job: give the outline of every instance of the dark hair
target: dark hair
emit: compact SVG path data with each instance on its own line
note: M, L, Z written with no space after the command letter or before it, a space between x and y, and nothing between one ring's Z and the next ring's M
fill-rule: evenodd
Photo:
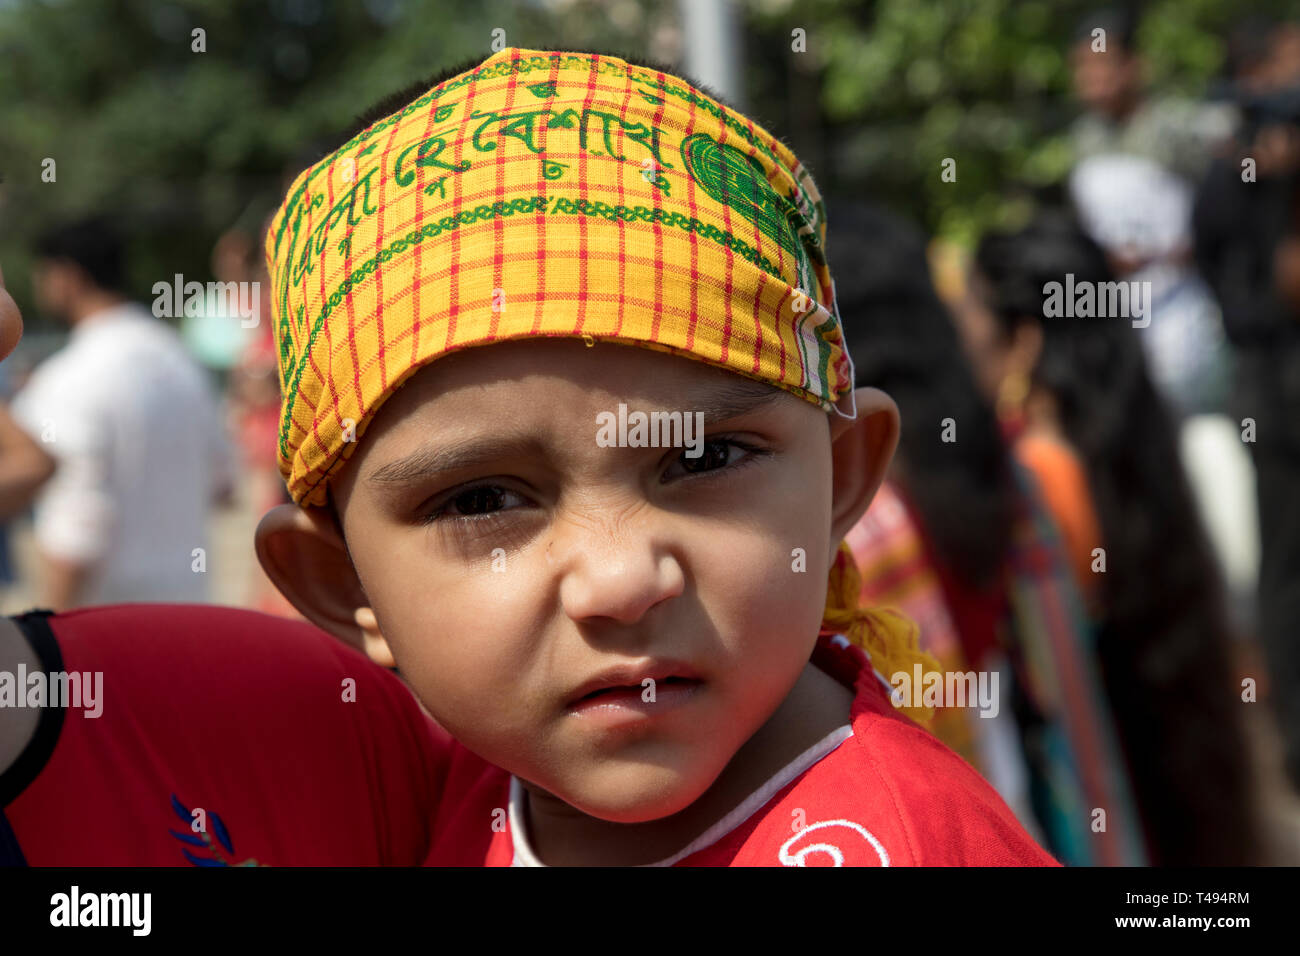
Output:
M96 216L59 225L41 234L36 240L35 249L38 258L49 260L63 260L76 264L102 291L121 292L125 284L123 242L120 234L106 216Z
M1044 215L1019 232L988 234L978 247L974 266L986 301L1006 336L1026 321L1041 326L1044 344L1033 378L1055 398L1066 437L1084 463L1108 561L1102 589L1104 616L1097 651L1156 864L1248 864L1257 848L1252 811L1248 753L1238 719L1222 586L1183 472L1170 419L1148 375L1137 331L1123 319L1044 318L1044 286L1073 273L1075 283L1112 281L1103 251L1066 217Z
M961 579L978 587L987 586L1002 569L1009 546L1016 499L1008 459L994 416L975 385L949 317L932 286L923 236L915 227L876 207L846 203L829 204L835 211L826 246L835 274L837 304L854 364L856 385L877 387L889 393L900 408L902 424L898 456L905 487L940 558ZM945 418L952 418L960 431L959 442L940 441Z

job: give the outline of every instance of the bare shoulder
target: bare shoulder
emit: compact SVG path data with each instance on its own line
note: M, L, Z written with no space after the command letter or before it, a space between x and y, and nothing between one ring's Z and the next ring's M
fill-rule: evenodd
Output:
M7 696L0 696L0 774L4 773L21 754L36 732L41 712L39 708L7 706ZM17 625L10 618L0 616L0 683L11 683L14 695L25 693L25 689L17 686L17 675L21 672L30 672L41 669L40 659Z

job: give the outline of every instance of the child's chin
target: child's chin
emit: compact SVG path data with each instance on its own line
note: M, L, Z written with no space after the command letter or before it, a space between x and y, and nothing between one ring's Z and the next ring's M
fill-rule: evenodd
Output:
M634 769L626 769L598 780L583 781L571 789L561 798L588 815L610 822L632 824L659 820L682 811L699 799L713 782L708 776L688 775L675 768L642 766Z

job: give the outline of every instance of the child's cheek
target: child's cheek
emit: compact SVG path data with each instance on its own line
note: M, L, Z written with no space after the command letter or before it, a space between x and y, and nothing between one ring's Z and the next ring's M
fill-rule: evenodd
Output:
M736 570L733 577L751 593L751 602L769 615L777 615L789 626L811 613L814 629L819 623L825 601L829 554L834 551L829 542L830 482L829 469L814 466L829 455L816 456L816 447L807 447L784 456L783 466L765 493L760 522L747 528L719 557Z
M700 599L725 639L743 643L751 654L765 639L786 643L813 639L820 623L825 600L826 569L823 542L778 532L755 534L752 528L729 533L713 532L707 545L696 548L694 575L701 589Z
M519 724L528 722L537 693L530 676L535 676L534 660L545 652L538 636L547 632L545 616L539 613L537 583L527 573L523 562L516 560L475 568L443 568L427 562L416 584L395 567L378 590L376 614L400 669L438 722L469 745L458 731L466 727L465 737L475 737L488 727L508 735Z

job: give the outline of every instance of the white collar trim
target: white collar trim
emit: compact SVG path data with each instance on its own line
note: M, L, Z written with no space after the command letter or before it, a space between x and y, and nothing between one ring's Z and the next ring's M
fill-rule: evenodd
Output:
M779 771L744 801L684 848L666 859L643 865L653 867L668 867L716 842L743 823L790 782L837 748L843 741L853 735L852 726L847 723L830 733L805 751ZM527 796L518 778L511 774L510 784L508 816L514 854L511 866L545 867L533 852L527 836L524 813Z

